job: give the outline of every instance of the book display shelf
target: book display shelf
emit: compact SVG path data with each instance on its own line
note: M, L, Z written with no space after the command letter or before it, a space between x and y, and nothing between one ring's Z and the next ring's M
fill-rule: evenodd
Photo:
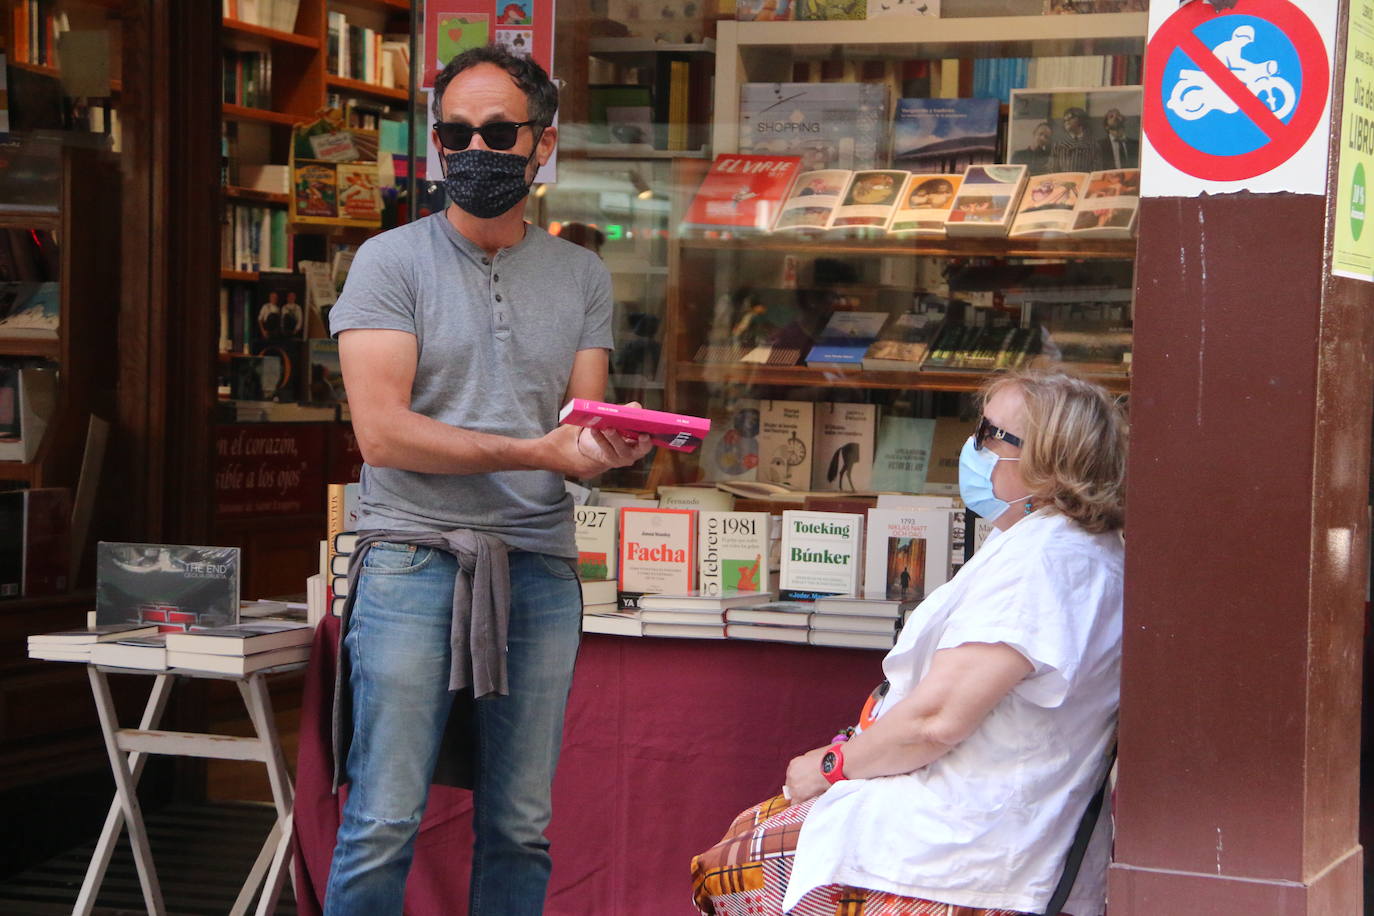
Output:
M878 371L855 365L806 366L806 354L834 310L873 310L897 316L926 294L959 301L973 314L1033 329L1042 322L1041 300L1086 301L1096 295L1119 304L1115 344L1128 343L1136 241L1130 238L1113 239L895 236L878 230L780 231L731 230L688 225L675 230L671 247L665 382L666 410L709 415L737 398L868 401L886 405L915 398L916 410L961 411L969 405L939 396L977 391L1000 363L987 357L975 368L924 365ZM897 97L998 97L1001 104L997 157L985 162L1007 162L1007 96L999 91L968 92L968 73L995 70L1000 59L1099 57L1137 60L1144 50L1145 13L958 17L955 3L946 3L945 18L905 17L849 21L719 21L716 28L712 153L795 154L796 150L751 147L741 90L745 85L801 82L887 82L890 132ZM751 310L802 332L796 360L745 362L738 335ZM1117 354L1109 361L1078 360L1077 370L1121 395L1129 392L1129 354ZM707 161L678 161L674 183L688 199L711 167ZM940 67L964 68L963 83L940 82ZM886 158L883 144L875 162L852 168L907 168ZM785 106L768 116L801 124L801 117ZM909 74L935 74L913 91ZM697 471L679 464L678 476L691 479ZM1092 350L1086 333L1072 339ZM1057 317L1077 311L1055 304ZM1120 85L1119 73L1102 85ZM835 168L835 162L801 168Z
M314 349L308 343L329 336L317 304L308 299L300 261L323 263L332 282L345 270L350 252L368 237L395 222L394 205L383 220L374 208L360 218L345 208L344 163L303 161L292 131L332 110L338 127L355 130L367 162L348 172L369 199L379 200L393 173L391 158L408 147L411 0L221 0L221 187L222 203L218 386L221 401L229 400L220 418L236 422L333 421L338 410L329 385L311 384ZM305 171L312 165L328 179L305 181ZM253 401L253 410L233 409L237 401ZM301 312L285 310L293 296ZM276 302L283 310L267 314ZM262 369L262 356L273 362Z

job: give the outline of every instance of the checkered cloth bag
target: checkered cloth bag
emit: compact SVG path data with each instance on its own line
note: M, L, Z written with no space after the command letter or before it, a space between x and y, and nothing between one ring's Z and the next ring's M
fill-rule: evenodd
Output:
M782 916L782 902L792 867L796 844L804 820L814 799L793 806L780 794L739 814L718 844L692 861L694 903L704 916ZM967 907L841 885L825 885L806 894L788 916L1026 916L1016 911Z

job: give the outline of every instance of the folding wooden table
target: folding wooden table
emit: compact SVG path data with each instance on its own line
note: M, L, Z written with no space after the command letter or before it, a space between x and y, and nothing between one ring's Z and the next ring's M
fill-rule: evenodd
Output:
M177 668L166 672L88 665L88 674L117 790L72 913L90 915L122 828L127 827L147 912L153 916L163 916L166 911L135 789L149 754L262 762L266 767L278 816L229 914L243 916L261 889L256 914L263 916L274 912L284 881L289 874L295 887L295 872L290 866L293 788L277 733L266 684L268 675L304 668L304 663L294 663L243 675L226 674ZM181 678L203 678L235 681L257 734L254 738L158 730L173 685ZM146 674L156 678L137 729L120 728L106 673Z

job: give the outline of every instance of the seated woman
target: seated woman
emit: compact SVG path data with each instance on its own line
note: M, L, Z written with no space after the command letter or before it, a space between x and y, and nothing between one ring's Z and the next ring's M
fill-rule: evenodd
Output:
M1060 879L1073 835L1104 775L1118 713L1122 616L1125 420L1110 396L1100 387L1058 372L1036 371L1000 377L986 388L981 421L961 453L960 488L965 503L997 528L970 563L917 607L882 666L888 681L875 692L848 741L842 737L790 761L783 794L741 814L720 844L693 860L695 902L702 913L732 916L790 913L816 916L994 916L1044 912ZM1109 834L1101 817L1064 913L1099 916L1104 909Z

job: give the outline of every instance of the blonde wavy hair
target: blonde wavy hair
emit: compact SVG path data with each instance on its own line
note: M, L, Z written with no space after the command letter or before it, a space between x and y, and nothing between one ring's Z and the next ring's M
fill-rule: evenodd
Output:
M1116 400L1101 386L1056 369L1030 369L999 376L986 385L982 394L983 405L998 392L1014 386L1023 395L1025 432L1020 464L1022 480L1038 500L1043 500L1093 533L1122 529L1125 521L1125 477L1127 446L1127 421Z

